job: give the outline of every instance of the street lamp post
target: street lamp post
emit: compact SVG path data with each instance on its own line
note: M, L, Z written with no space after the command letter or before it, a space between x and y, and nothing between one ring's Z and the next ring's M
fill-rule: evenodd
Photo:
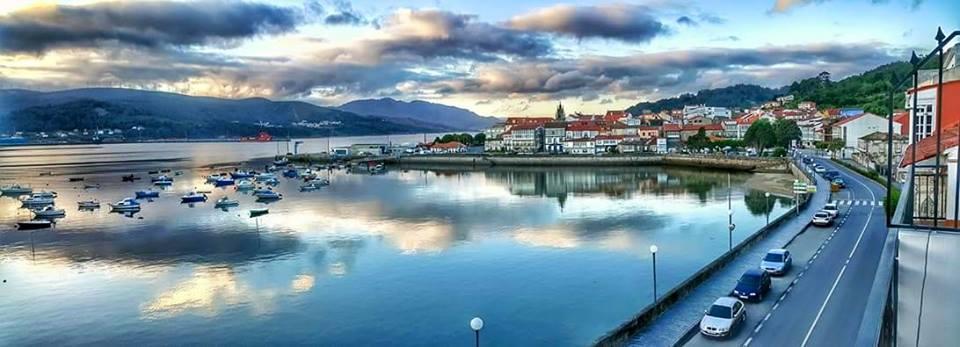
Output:
M650 245L649 249L652 255L653 275L653 291L654 303L656 303L658 299L657 290L657 282L656 259L656 254L658 251L658 247L655 245Z
M478 347L480 346L480 331L484 325L484 321L479 317L474 317L470 322L470 327L475 333L475 346Z
M731 209L729 210L728 211L728 232L728 250L732 250L732 233L736 227L736 226L732 221L733 210Z
M765 198L765 202L766 220L766 225L769 226L769 220L771 206L770 208L769 204L769 199L770 195L769 191L764 193Z

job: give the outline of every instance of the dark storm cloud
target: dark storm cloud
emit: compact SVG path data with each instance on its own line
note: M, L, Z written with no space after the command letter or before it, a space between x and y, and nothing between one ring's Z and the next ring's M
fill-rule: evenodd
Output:
M334 0L333 5L335 12L330 14L323 19L324 23L330 25L359 25L366 24L369 22L362 14L355 10L350 2L346 0Z
M292 9L254 3L214 0L195 2L150 1L140 2L105 2L79 6L59 5L47 5L34 7L0 16L0 49L17 52L40 53L58 47L92 47L110 41L141 47L190 46L213 44L225 44L257 36L292 32L301 20L300 14Z
M646 6L621 4L585 6L558 5L515 17L509 20L506 25L515 29L539 32L546 32L574 37L579 39L590 38L614 39L630 42L646 42L656 37L667 33L667 27L653 16L654 10Z
M874 66L894 60L886 50L871 44L852 45L825 45L769 47L753 49L699 49L617 57L601 56L584 58L577 60L542 60L505 64L487 64L479 67L472 77L442 81L423 86L443 94L470 93L492 95L511 95L515 94L571 96L599 90L614 94L638 90L663 91L687 91L742 81L777 86L820 70L827 70L839 75L857 72L865 66Z

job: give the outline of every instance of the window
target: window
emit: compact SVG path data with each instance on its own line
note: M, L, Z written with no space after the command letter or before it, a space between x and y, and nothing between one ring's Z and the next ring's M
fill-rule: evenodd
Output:
M769 253L765 256L764 261L775 262L782 262L783 260L783 255L774 253Z
M733 318L731 308L726 306L718 305L713 305L708 312L708 316L720 318Z

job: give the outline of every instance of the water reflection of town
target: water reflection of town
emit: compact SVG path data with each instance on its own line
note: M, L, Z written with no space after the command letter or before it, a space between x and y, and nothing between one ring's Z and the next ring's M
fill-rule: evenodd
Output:
M681 168L641 167L613 167L599 168L595 167L525 168L520 167L502 168L493 167L484 170L484 175L488 181L505 187L512 195L555 198L562 207L568 198L575 195L584 196L599 195L614 199L629 199L642 195L662 196L667 195L692 195L702 202L717 198L727 199L729 181L738 199L742 197L742 187L751 174L716 171L705 171ZM473 172L473 168L427 167L417 166L408 168L431 171L440 176L452 176Z

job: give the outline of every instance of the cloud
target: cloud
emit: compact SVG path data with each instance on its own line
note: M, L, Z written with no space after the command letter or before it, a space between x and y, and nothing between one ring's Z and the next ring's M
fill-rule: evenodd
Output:
M330 25L359 25L368 23L364 16L355 10L350 2L346 0L335 0L334 5L336 12L329 15L324 19L324 23Z
M605 96L638 91L668 95L676 93L739 83L750 83L779 86L803 77L808 77L822 70L828 70L837 75L844 75L894 60L886 50L874 43L855 45L826 44L768 47L749 49L731 49L709 48L614 57L610 56L595 56L572 60L543 59L521 62L480 64L470 77L437 81L420 86L424 90L445 95L474 94L486 96L527 97L543 95L558 97L580 96L588 92L597 92Z
M769 12L776 13L784 13L789 11L794 8L811 4L817 4L826 2L832 0L775 0L773 7ZM923 3L923 0L910 0L910 8L915 9ZM885 4L889 2L889 0L871 0L871 4Z
M585 6L557 5L514 17L509 20L506 25L515 29L539 32L544 32L575 37L579 39L590 38L614 39L629 42L645 42L667 32L667 27L652 15L655 11L648 7L639 5L613 4L611 5Z
M318 58L330 61L347 61L373 64L387 59L409 61L426 60L438 58L452 58L483 61L497 60L502 56L525 57L540 57L551 53L553 49L550 41L540 35L496 26L486 23L476 21L476 17L437 10L418 10L402 9L383 19L381 31L385 34L380 38L361 40L350 46L331 49L318 53Z
M694 20L687 16L681 16L676 20L677 24L679 24L689 26L698 26L699 24Z
M598 102L602 105L612 104L615 102L610 98L605 98L599 101L601 102Z
M291 9L253 3L209 0L196 2L155 1L151 2L103 2L80 6L56 5L43 5L24 9L0 17L0 49L17 52L40 53L59 47L92 47L108 41L143 47L190 46L214 44L227 44L256 36L284 33L293 31L301 19L299 13Z

